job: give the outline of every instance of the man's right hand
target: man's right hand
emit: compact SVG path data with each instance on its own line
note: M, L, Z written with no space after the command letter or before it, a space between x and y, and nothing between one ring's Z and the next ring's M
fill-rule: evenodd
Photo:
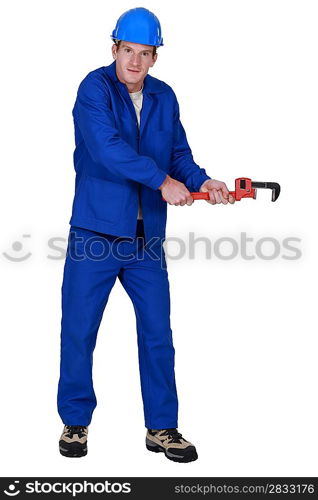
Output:
M171 205L179 206L183 206L186 204L190 206L194 201L190 193L186 187L183 183L176 180L167 175L166 179L164 181L159 188L162 194L162 197Z

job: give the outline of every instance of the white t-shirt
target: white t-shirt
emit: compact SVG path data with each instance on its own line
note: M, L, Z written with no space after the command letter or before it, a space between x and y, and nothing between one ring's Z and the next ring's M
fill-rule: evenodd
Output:
M143 96L142 92L143 88L143 86L140 91L136 92L130 93L129 94L132 100L136 113L138 124L139 128L140 126L140 114L142 106ZM139 198L139 194L138 197L138 214L137 219L142 219L142 212Z

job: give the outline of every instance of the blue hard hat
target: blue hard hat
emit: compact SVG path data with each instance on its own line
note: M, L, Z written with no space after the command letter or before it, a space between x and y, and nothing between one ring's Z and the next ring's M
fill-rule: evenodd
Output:
M145 45L158 46L163 46L163 39L161 35L161 28L159 20L152 12L147 9L142 7L138 7L129 10L125 12L120 16L112 33L111 38L117 40L122 40Z

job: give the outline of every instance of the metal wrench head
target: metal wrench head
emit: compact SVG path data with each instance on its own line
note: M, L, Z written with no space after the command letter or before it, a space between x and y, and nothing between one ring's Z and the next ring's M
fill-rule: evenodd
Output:
M253 188L270 189L272 190L272 194L271 201L274 202L277 200L280 194L280 186L278 183L274 182L258 182L252 181L252 186Z

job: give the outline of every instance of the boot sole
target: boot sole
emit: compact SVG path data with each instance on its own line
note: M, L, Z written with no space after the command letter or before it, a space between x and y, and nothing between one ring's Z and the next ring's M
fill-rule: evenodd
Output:
M64 457L75 458L82 457L87 455L87 445L82 446L84 447L78 446L70 446L68 449L65 443L60 443L59 446L59 450L61 455L66 456Z
M191 448L183 457L169 456L169 455L166 449L158 445L154 444L155 445L147 443L150 441L146 442L146 448L150 451L157 453L163 452L168 459L175 462L182 463L186 463L194 461L198 459L198 455L195 449Z

